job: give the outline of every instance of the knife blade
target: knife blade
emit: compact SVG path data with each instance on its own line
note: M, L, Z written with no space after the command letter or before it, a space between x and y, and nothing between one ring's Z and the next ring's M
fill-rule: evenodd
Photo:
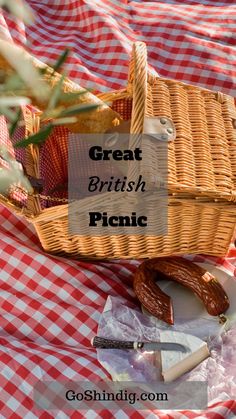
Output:
M97 336L95 336L91 341L92 346L96 348L105 349L125 349L123 350L132 349L137 350L142 349L146 351L158 351L162 350L173 351L188 352L189 348L186 346L178 343L172 342L147 342L137 341L139 342L131 341L124 341L109 339Z

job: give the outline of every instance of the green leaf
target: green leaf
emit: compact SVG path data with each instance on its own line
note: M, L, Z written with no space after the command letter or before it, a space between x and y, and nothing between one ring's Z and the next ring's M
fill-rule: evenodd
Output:
M9 48L9 42L3 41L5 42L0 42L0 47L1 55L9 62L9 66L18 74L25 84L30 90L32 95L39 101L48 101L50 96L50 89L47 83L40 77L38 72L32 61L24 50L13 43Z
M31 102L31 101L28 97L24 96L8 95L4 94L6 95L0 95L0 108L6 108L8 109L14 107L14 108L17 107L29 105Z
M9 108L5 107L1 106L3 107L0 106L0 115L4 115L11 123L15 123L14 122L17 116L17 113L13 111Z
M37 70L40 76L41 75L45 75L48 71L47 67L38 67Z
M86 94L88 91L84 89L84 90L76 92L63 92L62 91L61 96L60 98L62 102L72 101L76 99L80 96Z
M62 118L54 119L52 123L53 125L53 126L69 124L72 124L77 122L77 118L75 117L66 117Z
M17 116L15 120L11 125L9 131L10 139L13 136L16 129L21 118L22 111L20 110L22 109L20 109L17 114Z
M61 55L58 59L57 61L53 67L54 70L53 75L56 72L58 72L63 64L66 60L69 54L70 50L67 48Z
M52 95L50 98L46 111L51 110L55 108L59 100L60 99L62 86L65 78L65 76L62 76L57 85L53 88Z
M19 20L24 22L26 25L30 25L34 22L35 16L33 11L31 8L24 0L19 2L20 1L14 0L1 0L0 3L0 7L2 7L14 16L18 18Z
M68 108L62 111L58 117L72 116L75 115L85 112L91 111L98 108L98 107L102 105L94 104L87 104L81 105L75 105Z
M53 128L52 124L49 124L39 132L24 139L15 144L14 147L18 148L27 146L30 144L34 144L38 145L42 143L47 139L51 132Z
M6 91L16 91L25 88L25 84L22 80L20 76L17 74L15 74L8 77L4 86Z

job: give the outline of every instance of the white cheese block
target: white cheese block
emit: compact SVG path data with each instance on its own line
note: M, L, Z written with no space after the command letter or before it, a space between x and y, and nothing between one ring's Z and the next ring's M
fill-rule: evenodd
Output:
M164 381L169 382L174 380L195 367L199 364L210 355L207 343L197 337L192 335L179 332L170 331L166 330L167 331L160 331L160 342L173 342L182 344L188 347L190 351L185 353L178 351L161 351L161 364L162 374Z

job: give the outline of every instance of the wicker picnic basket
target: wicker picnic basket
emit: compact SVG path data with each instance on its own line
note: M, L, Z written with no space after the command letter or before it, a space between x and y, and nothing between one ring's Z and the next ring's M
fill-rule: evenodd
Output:
M236 223L236 110L233 98L221 93L217 93L179 82L158 77L147 72L147 56L145 43L137 42L133 47L127 88L98 96L107 103L126 120L131 120L131 134L143 133L144 116L160 116L164 115L172 120L176 129L176 139L168 144L168 235L156 236L119 235L95 237L68 235L68 204L66 200L49 208L41 208L41 198L50 200L50 197L41 197L37 194L28 197L27 207L20 209L8 200L2 198L1 202L26 217L35 227L43 248L50 253L80 258L141 258L172 255L193 254L225 255L234 236ZM29 176L39 177L40 148L31 145L27 149L26 169ZM29 134L39 129L40 117L29 112L26 118L26 127ZM144 205L149 214L155 215L155 203L151 197Z

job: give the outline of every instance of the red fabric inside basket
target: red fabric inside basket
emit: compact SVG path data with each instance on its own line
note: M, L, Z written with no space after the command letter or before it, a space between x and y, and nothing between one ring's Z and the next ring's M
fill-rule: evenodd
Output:
M6 148L9 153L13 158L15 157L19 162L24 163L24 157L25 151L22 149L14 150L13 144L24 138L25 132L24 126L17 128L14 134L13 138L13 142L10 140L7 122L6 118L4 116L0 116L0 131L1 135L0 140L0 145ZM16 184L16 186L12 188L9 198L16 203L20 205L25 205L26 201L26 194L22 192L18 189ZM0 167L4 168L9 169L9 165L6 160L2 157L0 152Z
M88 185L88 178L91 176L100 176L99 169L88 157L91 144L87 138L81 138L79 134L73 134L66 128L62 126L59 126L54 128L52 133L44 144L40 147L40 177L42 178L43 186L43 195L47 196L50 199L44 199L41 203L43 207L53 206L62 204L63 202L57 201L53 201L54 198L65 199L73 199L73 194L72 190L70 197L68 190L70 176L70 184L76 185L76 191L80 191L81 196L88 195L87 191ZM76 154L78 157L78 165L74 162L69 161L69 141L78 142L78 146L76 146ZM107 179L114 174L114 167L108 162L104 162L102 170L103 175Z
M40 176L43 182L43 195L48 196L55 198L67 198L68 196L67 188L68 178L68 138L69 132L67 128L59 126L54 128L52 133L47 140L45 144L41 146L40 153ZM41 204L44 207L53 206L59 204L56 202L43 200ZM54 189L58 188L58 190Z

